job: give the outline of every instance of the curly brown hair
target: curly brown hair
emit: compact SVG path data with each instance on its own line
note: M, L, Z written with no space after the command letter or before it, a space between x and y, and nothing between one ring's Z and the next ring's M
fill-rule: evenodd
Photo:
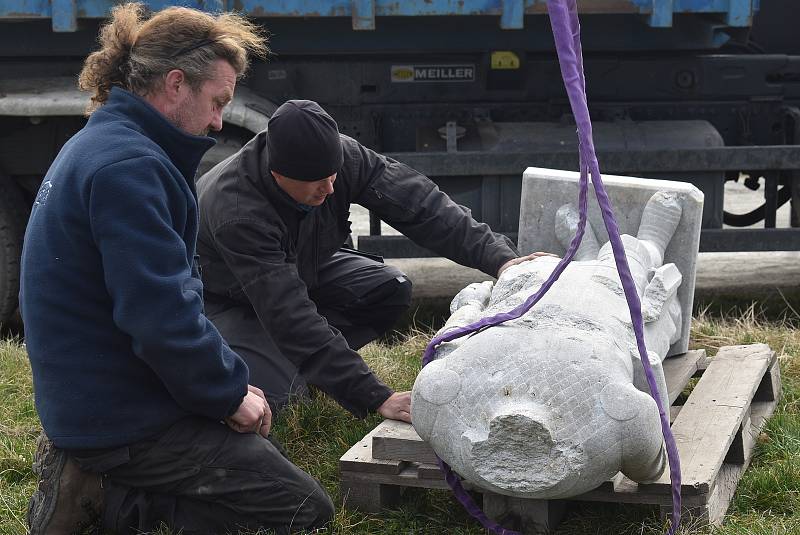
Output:
M110 20L102 27L99 36L100 50L93 52L86 58L78 83L80 90L94 92L85 114L90 114L107 101L111 88L116 85L144 97L163 86L165 75L174 68L183 71L188 84L196 90L212 76L211 64L218 59L227 60L240 78L247 70L250 56L265 57L269 54L266 32L260 26L234 13L209 14L191 8L177 7L166 8L146 18L144 5L140 3L128 3L113 7Z

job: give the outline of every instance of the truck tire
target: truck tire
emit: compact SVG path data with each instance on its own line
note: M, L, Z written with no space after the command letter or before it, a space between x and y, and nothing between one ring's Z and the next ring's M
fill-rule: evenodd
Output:
M20 285L20 263L24 233L28 214L27 204L21 191L11 180L8 176L0 173L0 325L6 324L12 318L18 307L18 297Z
M235 130L232 134L214 134L213 137L217 140L217 144L205 153L199 164L196 174L196 178L200 177L216 165L229 157L239 151L250 138L249 133L243 129L236 130L233 128L226 125L225 130Z

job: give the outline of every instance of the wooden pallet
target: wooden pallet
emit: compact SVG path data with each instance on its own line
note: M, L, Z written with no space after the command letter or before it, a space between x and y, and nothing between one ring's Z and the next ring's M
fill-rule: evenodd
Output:
M765 344L722 347L714 358L707 358L704 351L693 351L668 359L664 363L673 432L681 459L683 515L704 523L721 524L742 474L751 461L755 443L766 421L774 412L780 393L780 370L774 352ZM384 421L340 458L341 485L346 507L375 512L398 503L402 490L411 487L447 489L432 450L426 442L422 441L410 425L395 421ZM508 497L477 489L472 490L483 493L483 508L490 517L514 524L525 533L542 533L553 529L560 520L566 502L562 500L533 500ZM659 506L664 515L670 512L672 503L668 468L657 482L640 485L619 474L594 490L568 500L647 504ZM701 376L682 406L675 403L691 378Z

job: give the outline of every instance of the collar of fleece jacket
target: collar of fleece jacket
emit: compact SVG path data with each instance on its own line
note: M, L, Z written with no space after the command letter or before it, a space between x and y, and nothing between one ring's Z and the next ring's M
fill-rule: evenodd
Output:
M93 113L89 122L110 120L113 115L130 121L132 127L151 139L163 149L170 160L178 169L194 190L194 177L198 166L203 156L216 142L213 138L205 136L197 136L189 134L175 126L163 115L142 98L128 91L117 87L113 87L106 104Z

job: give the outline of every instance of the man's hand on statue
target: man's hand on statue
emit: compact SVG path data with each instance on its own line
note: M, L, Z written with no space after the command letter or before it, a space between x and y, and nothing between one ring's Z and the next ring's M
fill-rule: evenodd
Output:
M559 258L558 255L546 252L535 252L528 255L510 260L501 266L498 271L497 277L499 278L502 273L508 268L513 265L515 265L531 260L535 260L536 258L548 256L551 257Z
M258 433L265 437L268 435L271 427L271 419L272 415L271 410L262 391L256 387L248 384L248 393L243 399L239 407L235 413L229 417L225 419L226 424L237 432L244 433Z
M397 392L391 395L377 410L380 415L387 419L400 420L411 424L411 391Z

